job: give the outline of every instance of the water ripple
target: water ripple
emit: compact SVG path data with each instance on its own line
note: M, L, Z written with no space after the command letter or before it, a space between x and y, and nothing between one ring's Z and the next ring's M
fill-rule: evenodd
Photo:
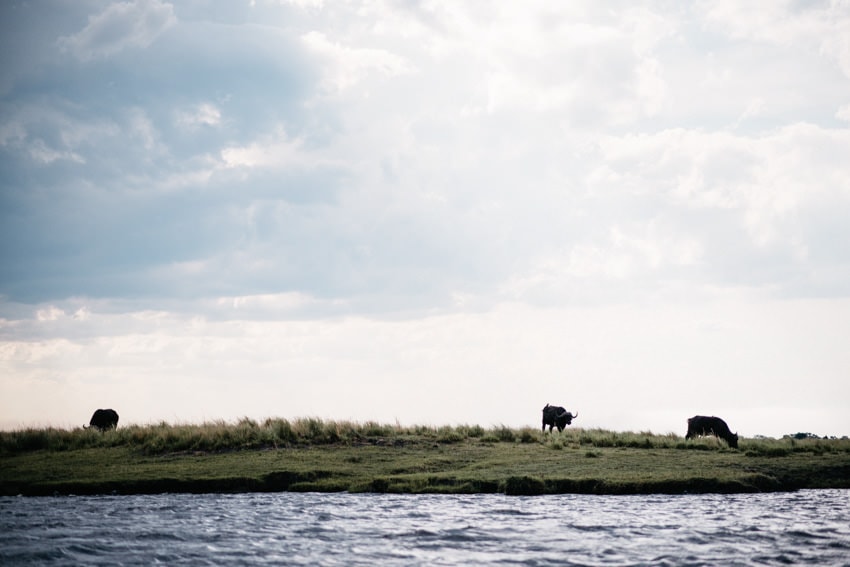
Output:
M850 491L826 490L752 495L616 496L572 495L512 498L503 495L439 496L323 494L152 495L86 497L0 498L0 565L147 565L159 563L170 565L520 565L524 566L579 565L850 565Z

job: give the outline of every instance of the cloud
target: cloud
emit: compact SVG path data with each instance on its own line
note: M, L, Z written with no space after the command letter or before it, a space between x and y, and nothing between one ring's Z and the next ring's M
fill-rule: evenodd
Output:
M254 142L246 146L227 147L221 150L221 157L225 167L230 168L242 167L247 168L287 168L300 165L309 165L316 162L303 151L303 141L298 139L289 139L284 129L282 128L273 135L260 141Z
M371 48L349 47L328 38L323 32L311 31L302 36L303 43L311 50L318 54L325 63L324 78L323 84L330 93L337 93L351 88L365 79L368 74L372 73L386 77L391 77L411 72L410 65L401 57L389 51Z
M611 191L620 191L625 187L639 194L645 189L657 195L666 195L668 204L701 209L730 209L741 213L741 218L755 245L766 245L776 239L794 238L794 222L808 201L819 199L818 194L843 202L845 193L843 186L849 172L834 149L848 142L846 130L826 129L801 122L756 137L742 136L724 132L709 133L675 130L640 137L608 138L601 142L603 168L591 174L594 183L600 186L609 185ZM822 176L823 181L814 187L808 182L814 176Z
M843 162L828 149L846 142L844 132L802 121L759 130L755 125L775 118L776 96L748 96L732 109L726 101L695 98L687 56L695 52L687 9L662 14L648 5L620 12L575 6L545 12L500 7L487 14L487 27L467 5L382 9L368 4L340 19L322 8L294 13L289 29L249 23L222 30L218 24L170 19L173 33L149 49L141 63L150 86L124 90L98 117L75 89L66 91L61 105L48 98L14 114L0 140L36 159L31 172L82 212L29 208L17 256L36 275L32 252L39 241L56 258L75 258L55 264L42 280L77 282L70 294L159 294L170 288L211 296L243 295L241 285L257 293L301 293L366 306L383 295L418 308L473 295L492 303L508 288L531 300L543 281L549 299L597 276L610 283L627 279L719 282L730 273L749 274L753 283L768 281L780 270L799 294L800 275L835 251L813 254L810 239L817 231L820 202L842 203ZM170 71L168 51L198 71L189 82ZM64 226L66 237L52 243L25 226ZM700 128L663 126L697 112L708 121ZM91 18L91 26L132 8L122 5ZM119 67L102 69L117 85L126 80ZM63 161L88 167L68 170L41 167ZM168 85L181 94L172 100L155 95ZM808 179L817 174L827 181L810 190ZM145 4L132 9L164 11L165 5ZM216 36L211 57L204 48L207 36ZM728 67L734 61L721 56L711 64ZM728 89L732 79L722 79L717 89Z
M324 0L276 0L283 4L290 4L298 7L302 9L321 9L324 4Z
M89 17L88 25L77 33L59 38L59 43L61 50L70 52L83 61L109 57L131 47L146 48L160 35L177 22L172 5L158 0L140 0L136 2L120 2L109 5L103 12Z
M749 40L815 49L821 54L835 60L845 75L850 77L850 24L847 20L850 10L846 2L829 2L806 4L799 4L791 2L779 2L756 8L725 0L721 2L702 3L700 7L707 21L716 25L717 29L738 39Z
M643 422L627 405L634 399L664 415L739 408L746 416L761 395L772 409L786 406L807 366L823 374L817 388L835 398L844 359L832 338L841 336L850 272L848 251L848 88L845 5L777 3L757 10L731 3L637 4L615 9L592 2L504 4L367 2L184 3L114 3L91 15L87 4L4 6L2 52L26 54L0 78L0 348L6 355L0 399L35 398L62 386L52 404L67 415L62 399L87 404L84 392L107 392L143 418L171 418L194 393L214 418L249 412L302 415L321 412L393 420L394 408L420 404L404 418L458 419L473 398L485 423L508 415L521 424L550 400L629 427ZM718 385L693 398L677 387L681 376ZM153 415L159 387L175 388L175 407ZM779 372L782 378L768 395L751 386ZM614 410L598 401L634 383ZM742 382L748 395L728 396Z
M177 116L178 122L189 129L193 129L204 126L218 126L221 122L222 117L220 108L214 104L205 102L206 103L200 103L189 109L178 111Z
M113 122L102 117L92 120L87 120L73 114L73 110L64 104L45 105L33 100L13 103L4 108L6 119L0 128L0 146L6 151L15 153L32 161L37 168L64 161L82 164L89 164L88 148L100 139L116 136L118 130Z

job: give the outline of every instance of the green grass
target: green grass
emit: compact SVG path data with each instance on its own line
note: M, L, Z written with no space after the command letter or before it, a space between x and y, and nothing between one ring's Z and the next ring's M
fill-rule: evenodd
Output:
M687 441L676 435L570 428L561 433L542 433L536 429L499 426L488 429L475 425L432 427L327 421L311 418L293 420L273 419L258 422L245 418L234 424L168 425L129 426L102 433L93 430L29 429L0 433L0 494L10 495L180 492L331 491L422 493L463 493L498 492L511 494L740 492L834 487L850 489L850 439L741 439L737 451L712 437Z

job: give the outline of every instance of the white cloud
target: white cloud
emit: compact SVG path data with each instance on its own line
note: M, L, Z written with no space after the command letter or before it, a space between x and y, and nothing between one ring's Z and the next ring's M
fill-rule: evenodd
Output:
M699 236L653 220L643 225L624 226L616 225L610 226L604 238L577 242L562 250L537 257L525 272L515 274L499 291L503 296L515 300L535 302L535 297L545 297L548 304L578 305L588 302L607 304L618 303L627 297L652 297L658 288L689 277L687 270L705 261L705 252ZM694 291L695 296L702 292Z
M799 3L788 1L756 5L736 2L732 0L701 2L702 12L709 22L716 24L717 29L736 38L761 42L795 46L818 51L836 61L839 67L846 76L850 77L850 24L850 5L846 2L838 1L815 3Z
M273 0L283 4L287 4L292 5L298 7L302 9L321 9L324 5L324 0ZM254 0L252 0L253 5Z
M159 134L156 127L142 108L135 108L130 110L127 117L128 125L128 129L127 134L132 137L138 139L144 149L148 151L156 149L160 147Z
M245 146L236 146L224 148L221 152L221 158L226 168L281 168L302 165L309 165L315 163L314 158L304 151L302 140L289 138L283 128L279 128L275 134L271 136Z
M305 313L315 312L321 306L322 301L305 293L297 292L287 292L286 293L260 294L241 296L227 296L216 299L212 308L213 312L228 319L236 318L259 319L279 319L291 316L301 316Z
M330 40L324 33L317 31L312 31L305 34L302 38L304 45L322 58L324 65L324 85L329 93L338 93L350 89L367 78L371 73L383 77L391 77L411 72L411 67L403 57L382 49L346 46L337 41Z
M56 321L61 317L65 317L65 312L62 310L54 306L47 306L46 308L38 310L36 314L37 321Z
M177 122L189 129L194 129L203 126L218 126L221 122L221 111L219 107L211 103L206 102L198 104L193 107L177 112Z
M135 2L120 2L109 5L103 12L89 17L87 27L75 34L60 38L59 44L62 49L70 52L83 61L111 56L129 47L147 48L161 34L177 22L171 3L164 3L159 0L139 0Z
M734 37L749 38L754 38L761 41L784 42L789 42L806 35L812 20L793 16L789 9L791 2L776 2L766 6L745 5L728 0L723 0L718 2L706 2L699 4L707 20L716 23Z
M21 104L10 105L7 119L0 129L0 146L16 152L21 152L39 165L48 165L63 161L82 164L88 163L87 148L114 137L120 132L118 126L106 117L88 120L73 115L72 108L61 104L44 106L33 101L27 101Z
M62 151L51 148L42 140L36 139L31 142L28 149L30 157L35 161L44 164L49 164L58 160L65 160L78 163L85 163L85 159L80 155L72 151Z
M845 20L836 20L836 24L827 36L823 40L821 47L822 52L835 59L846 77L850 77L850 23ZM837 5L843 7L846 15L850 13L850 9L846 3Z
M795 239L795 224L806 203L827 194L841 202L847 197L844 182L850 177L850 168L838 158L837 148L850 143L850 131L824 129L808 124L795 124L758 137L740 136L725 132L707 132L675 130L640 136L608 137L601 141L602 165L588 177L590 183L614 192L626 191L641 194L667 195L670 203L679 206L738 210L755 243L764 244L777 239ZM822 181L814 186L809 180L818 176Z

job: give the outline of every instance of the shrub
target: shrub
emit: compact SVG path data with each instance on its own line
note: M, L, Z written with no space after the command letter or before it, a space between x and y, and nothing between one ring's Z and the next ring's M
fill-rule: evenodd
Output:
M360 427L360 433L365 436L370 437L383 437L393 435L393 429L387 425L383 425L373 421L368 421Z
M513 430L505 426L500 426L494 430L494 434L499 442L515 442L516 436Z
M521 443L528 443L537 442L538 438L536 430L532 430L529 428L524 428L520 430L519 439Z
M441 443L455 443L463 441L464 437L458 432L450 428L441 428L438 432L437 441Z
M467 428L467 436L473 438L481 438L484 434L484 430L480 425L475 425Z
M282 419L275 419L273 420L266 420L264 426L270 430L276 442L277 443L288 444L296 441L296 436L289 421Z

